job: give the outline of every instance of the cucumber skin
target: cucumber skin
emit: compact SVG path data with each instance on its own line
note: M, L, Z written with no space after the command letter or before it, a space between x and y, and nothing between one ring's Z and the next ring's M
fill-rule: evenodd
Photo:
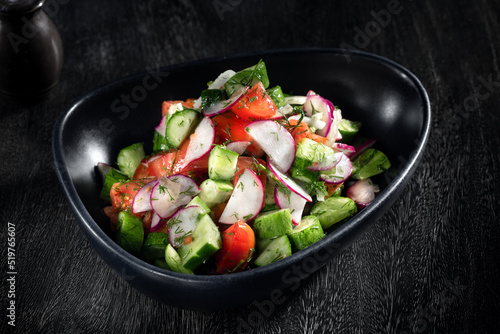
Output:
M231 97L235 91L244 86L252 86L256 84L260 81L267 90L269 84L269 80L265 64L261 59L257 64L240 71L235 74L228 80L224 86L224 88L228 97Z
M127 181L128 177L127 175L120 171L114 168L111 168L110 172L104 176L104 183L100 194L100 198L107 201L110 201L110 192L112 187L115 183Z
M198 195L203 202L210 208L214 207L216 205L225 202L231 195L234 188L230 182L226 181L216 181L211 179L207 179L201 183L200 186L201 191Z
M322 202L319 202L314 205L310 212L311 215L317 216L324 231L329 228L333 225L357 213L357 206L355 202L350 198L346 197L334 196L336 197L331 197Z
M170 269L172 271L180 273L192 275L194 274L191 270L187 269L182 266L182 260L180 256L170 243L168 244L165 250L165 259L166 263Z
M366 179L381 173L389 169L391 165L390 161L384 153L376 149L370 148L364 152L359 156L352 162L353 168L351 176L353 179L362 180Z
M165 137L169 146L173 147L178 148L182 143L193 131L199 122L201 118L201 114L197 111L193 109L184 109L174 113L168 120L167 124ZM190 122L185 128L183 122L188 121Z
M311 215L309 216L303 217L299 225L295 227L293 231L288 235L293 252L299 251L313 244L322 239L325 235L321 224L319 220L316 216Z
M164 258L165 250L166 247L169 243L168 234L160 232L150 232L146 237L143 244L142 249L141 258L147 261L151 261Z
M279 86L274 86L274 87L267 89L267 91L269 95L275 104L278 109L284 105L285 105L285 97L283 93L282 88Z
M118 215L118 219L116 235L116 240L118 244L122 248L135 256L140 257L141 252L144 239L144 229L142 220L135 216L125 211L121 211Z
M261 253L257 257L254 262L255 266L261 267L273 263L282 259L292 254L292 250L290 242L286 234L279 237L274 239L273 239Z
M263 239L267 239L284 235L291 233L293 228L293 225L291 217L290 209L282 209L270 211L260 214L256 218L254 222L253 227L255 233L257 237Z
M128 176L129 180L134 176L135 171L145 156L145 153L143 147L143 143L136 143L122 149L119 153L117 159L117 164L120 170L121 171Z
M218 181L231 181L234 177L236 171L239 154L235 152L231 151L220 145L217 145L211 150L208 161L208 166L209 178Z

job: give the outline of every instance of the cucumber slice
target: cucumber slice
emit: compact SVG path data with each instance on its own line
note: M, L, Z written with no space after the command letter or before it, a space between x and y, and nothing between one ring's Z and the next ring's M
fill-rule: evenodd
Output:
M310 212L311 215L317 216L324 230L341 221L346 218L350 217L357 212L357 206L355 202L351 199L346 197L342 197L331 197L322 202L317 202L313 207Z
M291 255L292 251L290 242L286 234L272 240L262 252L258 256L255 260L254 263L256 266L261 267L272 263Z
M112 187L115 183L127 181L128 177L127 175L118 170L114 168L110 168L109 172L105 175L104 176L104 182L103 187L100 194L100 198L105 200L110 201L110 192Z
M376 149L370 148L364 152L359 156L352 162L353 169L351 177L358 180L363 180L369 178L373 176L381 173L389 169L391 165L390 161L384 153Z
M234 92L244 86L252 86L256 84L260 81L263 84L264 88L268 88L269 84L269 81L265 64L261 59L256 65L247 68L239 72L234 75L226 82L224 87L226 91L228 97L232 96Z
M198 124L201 118L201 114L195 110L191 109L184 109L174 113L169 119L167 123L166 134L166 138L169 145L179 149L180 144L190 135Z
M118 219L116 236L116 240L119 245L125 250L134 255L139 257L141 253L142 246L144 238L144 229L142 220L135 216L125 211L121 211L118 215Z
M310 161L305 159L296 157L292 166L290 169L289 173L292 178L308 183L315 182L318 178L320 173L317 171L313 171L307 168L311 165Z
M345 143L351 143L354 138L359 131L361 127L361 122L351 121L347 119L343 118L340 122L338 129L342 137L342 142Z
M182 264L182 260L180 256L174 248L174 247L169 244L166 248L165 251L165 261L168 266L172 271L180 273L193 275L194 273L190 270L185 268Z
M258 238L265 239L271 238L288 234L292 232L292 221L290 209L286 209L276 210L263 213L259 214L256 218L254 222L253 228L255 233Z
M309 166L314 165L312 164L324 165L331 161L337 161L337 158L335 156L335 151L330 147L324 145L308 138L304 138L306 139L301 140L297 146L296 158L303 159L309 162Z
M217 227L210 217L209 215L203 215L200 220L196 228L192 234L192 242L188 244L184 244L179 247L178 253L182 260L182 265L189 270L193 270L210 258L216 251L222 248L222 240L221 235Z
M288 235L292 248L294 252L301 250L313 244L323 238L325 234L318 218L315 216L310 215L302 218L299 225L294 228L292 232Z
M232 193L233 189L231 182L225 181L218 181L210 179L207 179L200 184L200 191L199 196L202 201L210 208L211 208L217 204L222 203L228 200Z
M156 131L154 131L153 144L153 152L155 152L166 151L170 149L168 142L165 136L162 135Z
M166 247L169 243L168 233L156 232L152 232L147 235L144 241L142 248L142 258L147 261L152 261L156 259L160 259L164 258L165 250Z
M285 105L285 97L282 90L280 86L277 86L267 89L267 92L275 104L277 108L279 108Z
M170 267L167 263L164 258L160 259L156 259L153 261L153 265L160 268L172 271Z
M211 213L211 209L197 196L195 196L186 206L186 207L193 206L197 206L201 208L200 214L209 214Z
M122 149L119 153L117 159L117 164L120 170L121 171L128 176L129 180L132 178L137 168L146 155L143 148L143 143L136 143Z
M236 171L239 154L219 145L217 145L211 150L208 161L208 166L209 178L214 180L227 181L231 181L234 177Z

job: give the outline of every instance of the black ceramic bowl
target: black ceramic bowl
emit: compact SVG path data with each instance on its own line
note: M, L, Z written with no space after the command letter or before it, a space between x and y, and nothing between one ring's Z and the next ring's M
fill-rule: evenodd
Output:
M89 93L78 100L63 112L56 123L53 135L53 152L57 174L70 205L84 234L101 257L136 289L167 304L189 309L218 310L242 306L261 299L272 299L324 265L378 219L389 207L404 188L419 163L429 134L431 113L427 94L418 79L405 68L382 57L358 52L347 53L334 49L290 50L205 60L153 70L114 82ZM310 88L340 106L346 118L363 122L363 134L377 139L377 146L387 154L399 172L386 175L381 182L389 181L373 203L320 241L306 249L265 267L228 275L210 276L191 276L160 269L142 261L121 249L106 232L107 220L101 212L103 204L99 198L101 185L94 168L98 162L114 163L120 149L135 142L144 141L146 151L151 152L152 130L160 121L162 100L196 98L208 82L227 69L239 70L255 64L260 58L265 61L272 86L279 83L285 92L305 95Z

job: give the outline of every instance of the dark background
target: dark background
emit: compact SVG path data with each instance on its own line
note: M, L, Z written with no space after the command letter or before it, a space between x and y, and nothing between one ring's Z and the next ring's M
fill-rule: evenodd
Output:
M2 99L0 103L0 193L2 268L0 329L11 329L7 324L7 222L16 224L16 328L18 333L230 333L241 331L269 333L500 333L500 221L499 216L500 108L500 1L457 1L254 1L222 0L212 1L52 0L45 4L46 11L59 29L64 44L65 62L58 86L40 103L27 107ZM52 128L60 112L79 96L107 82L149 69L193 60L266 50L303 47L354 48L384 56L405 66L419 78L428 91L433 111L432 129L425 155L411 182L389 211L366 233L328 265L311 276L281 305L262 311L257 304L226 312L204 313L177 309L162 305L135 291L97 256L79 229L64 198L53 167L51 147ZM394 11L376 30L374 22L390 10Z

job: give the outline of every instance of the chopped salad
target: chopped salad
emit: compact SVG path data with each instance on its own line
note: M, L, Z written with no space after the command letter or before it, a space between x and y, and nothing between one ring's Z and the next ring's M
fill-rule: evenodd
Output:
M325 236L325 232L338 226L372 202L379 189L370 178L389 169L390 162L384 153L372 147L375 140L359 140L361 123L343 118L340 108L318 93L310 91L303 95L286 95L280 86L271 86L265 64L261 59L257 64L239 71L227 70L210 82L197 99L162 102L162 119L153 132L153 151L146 155L142 143L134 143L118 152L116 167L100 162L97 167L103 177L101 197L107 204L103 210L119 245L125 250L158 267L185 274L226 274L268 265L314 244Z

